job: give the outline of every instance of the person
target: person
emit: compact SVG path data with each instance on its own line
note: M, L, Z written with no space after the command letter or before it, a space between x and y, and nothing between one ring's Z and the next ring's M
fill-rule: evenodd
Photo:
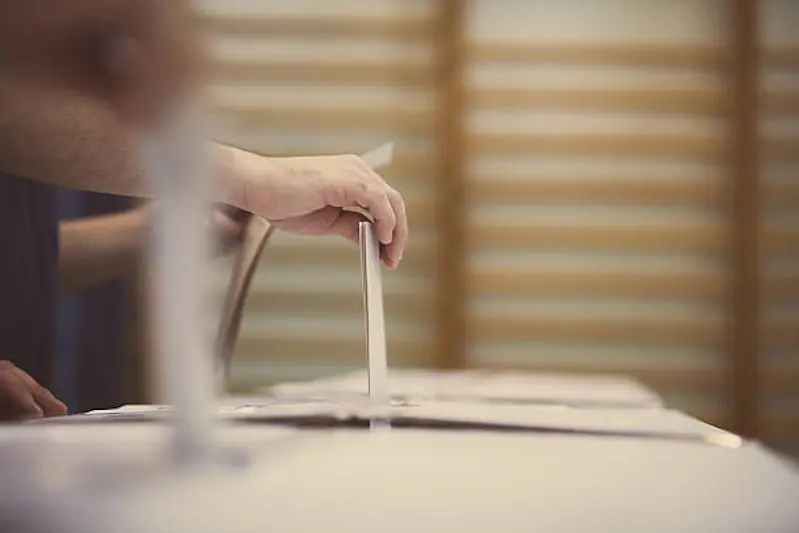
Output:
M58 226L55 188L60 187L146 198L152 191L131 150L133 138L156 122L169 105L202 84L204 71L188 3L175 0L64 0L43 6L38 2L4 2L0 8L0 275L0 418L11 419L61 415L68 409L48 391L53 345L56 298L60 288L80 288L118 272L140 245L148 217L146 210ZM400 263L409 234L403 197L355 155L272 158L211 142L207 145L218 175L218 202L268 219L277 229L305 235L338 235L357 243L359 214L343 208L359 205L375 218L376 235L384 247L383 260L392 269Z

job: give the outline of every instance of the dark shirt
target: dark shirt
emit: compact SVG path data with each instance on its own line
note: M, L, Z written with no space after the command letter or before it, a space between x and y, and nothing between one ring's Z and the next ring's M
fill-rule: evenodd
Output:
M57 191L55 187L0 173L0 360L10 360L27 372L44 387L52 388L54 355L55 317L58 293L58 218Z

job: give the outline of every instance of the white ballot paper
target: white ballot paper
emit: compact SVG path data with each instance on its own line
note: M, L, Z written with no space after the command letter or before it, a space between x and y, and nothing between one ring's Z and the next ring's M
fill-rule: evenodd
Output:
M374 407L388 406L389 400L385 326L381 277L380 268L380 247L371 222L365 221L359 224L364 303L366 343L368 363L368 389L370 401Z

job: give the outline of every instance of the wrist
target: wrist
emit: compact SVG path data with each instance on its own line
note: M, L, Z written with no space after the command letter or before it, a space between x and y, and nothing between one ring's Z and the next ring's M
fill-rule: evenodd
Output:
M213 157L216 165L216 171L218 178L218 188L217 192L221 201L238 208L249 211L248 191L250 187L248 183L248 174L243 157L248 154L234 147L219 145L214 145Z
M294 172L291 162L293 158L271 158L252 152L229 146L217 146L217 172L220 177L221 187L220 193L222 201L242 210L262 216L267 216L277 208L275 194L275 185L286 179L290 179Z

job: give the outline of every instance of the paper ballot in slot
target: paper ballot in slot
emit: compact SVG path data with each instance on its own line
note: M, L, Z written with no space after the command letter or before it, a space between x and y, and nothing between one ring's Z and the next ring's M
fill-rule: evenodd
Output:
M368 395L373 406L388 406L389 400L385 324L380 266L380 245L375 235L372 223L364 220L359 226L365 325L366 349L368 363Z

